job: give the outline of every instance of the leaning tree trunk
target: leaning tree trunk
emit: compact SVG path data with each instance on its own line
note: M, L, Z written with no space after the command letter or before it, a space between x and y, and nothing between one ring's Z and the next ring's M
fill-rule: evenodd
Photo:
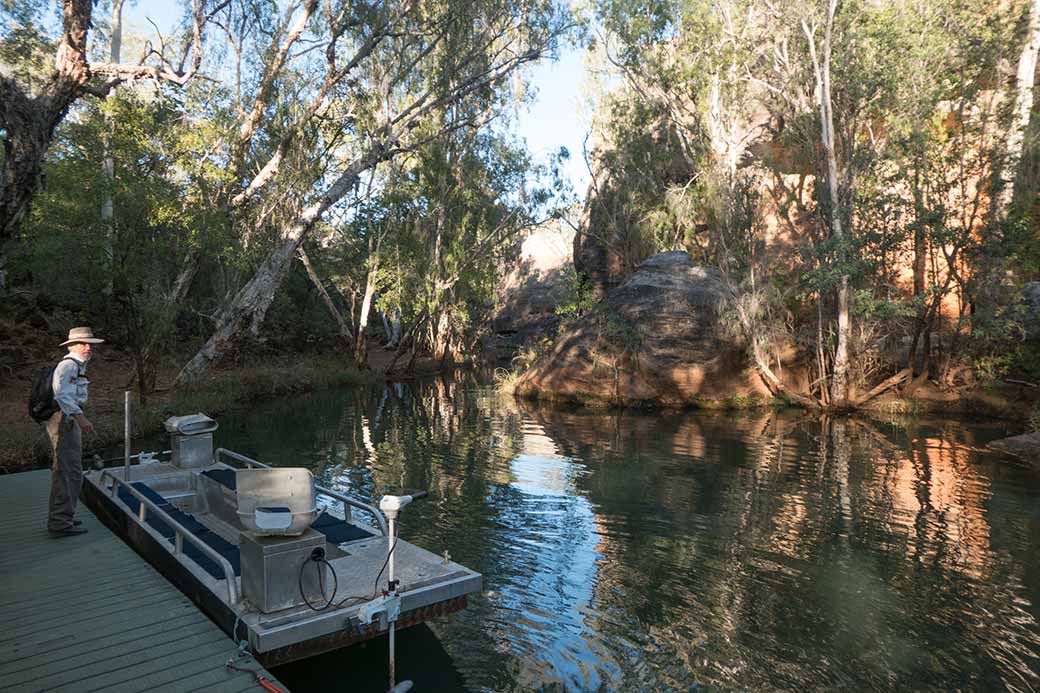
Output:
M449 308L445 307L440 312L437 320L434 326L433 351L433 358L443 364L447 357L450 350L450 341L451 333L449 312Z
M354 339L350 329L340 311L333 301L313 266L304 248L301 246L299 250L299 256L311 281L316 288L322 300L338 327L340 336L349 348L354 349Z
M923 194L920 183L923 157L917 155L915 163L913 185L914 211L915 215L913 238L913 294L915 301L920 302L915 322L914 331L907 359L907 367L914 368L920 373L927 359L927 351L923 357L919 365L915 365L917 348L921 335L928 323L929 307L925 299L926 291L926 270L927 248L925 232L925 218Z
M4 130L4 165L0 175L0 288L4 286L5 251L30 207L32 199L42 186L42 165L56 128L74 101L88 91L88 83L93 73L107 81L89 92L102 96L116 84L127 79L159 79L172 81L182 86L195 76L200 65L203 27L212 15L207 14L205 0L193 0L193 29L191 43L191 67L185 72L139 64L133 65L106 63L90 65L87 54L88 35L95 0L62 0L63 18L53 72L34 96L10 75L0 75L0 130Z
M92 4L90 0L76 0L65 5L65 31L57 54L55 71L36 96L29 95L10 77L0 76L0 128L6 131L4 139L4 164L0 176L0 290L5 286L7 247L29 209L31 201L42 186L42 165L56 128L80 93L90 74L85 54L87 35Z
M347 194L354 186L362 173L389 157L392 152L383 143L375 145L354 161L317 201L300 213L290 227L283 232L281 244L271 253L254 275L223 310L216 329L208 341L182 369L174 385L194 383L203 376L212 362L221 357L239 334L248 320L255 330L262 323L287 272L293 258L310 231L327 209Z
M42 164L56 128L89 79L90 71L86 56L87 37L91 18L93 0L71 0L64 3L63 31L55 61L55 70L36 96L29 95L10 76L0 76L0 127L6 131L3 176L0 180L0 249L11 239L28 210L32 198L40 188Z
M31 199L42 186L41 175L42 162L50 143L54 129L61 117L42 117L28 100L15 97L4 109L8 135L4 140L4 162L0 195L0 289L5 285L6 251L7 244L14 237L22 219L28 211ZM0 101L7 99L0 88Z
M366 285L359 318L355 342L354 361L356 367L363 370L367 368L367 327L376 290L377 273L379 268L378 251L370 251L369 266L366 281Z

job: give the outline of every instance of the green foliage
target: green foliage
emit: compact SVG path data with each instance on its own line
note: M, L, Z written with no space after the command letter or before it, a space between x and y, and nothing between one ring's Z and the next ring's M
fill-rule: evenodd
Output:
M601 104L598 124L604 144L594 159L603 171L588 223L610 252L633 264L652 251L683 247L699 262L719 267L744 298L730 306L731 324L758 357L772 361L792 339L814 363L811 368L824 381L837 353L839 287L851 288L850 362L862 388L878 375L904 366L908 344L957 348L987 379L1026 366L1014 343L1021 337L1021 318L1013 309L1017 282L1032 278L1040 264L1034 223L1020 214L1004 218L990 206L998 190L1009 121L1007 82L1001 64L1015 64L1023 47L1026 3L997 4L949 0L927 3L849 1L838 3L831 36L829 106L833 116L837 199L831 199L818 100L829 3L760 3L744 0L689 0L645 6L626 0L601 0L593 6L607 32L609 61L622 86Z
M972 364L974 374L979 383L986 387L992 387L1005 378L1012 367L1015 358L1010 354L989 354L976 357Z
M53 5L39 0L0 0L0 73L14 78L34 92L53 67L55 44L48 35L44 27L49 19L46 10L53 9Z
M566 298L555 307L554 312L561 320L564 325L585 315L595 307L596 302L593 297L587 280L574 270L573 266L568 266L566 277Z
M554 345L554 340L544 335L541 339L532 341L522 346L512 358L510 368L496 368L493 375L496 390L503 394L510 395L514 394L517 381L526 372L540 359L550 353Z

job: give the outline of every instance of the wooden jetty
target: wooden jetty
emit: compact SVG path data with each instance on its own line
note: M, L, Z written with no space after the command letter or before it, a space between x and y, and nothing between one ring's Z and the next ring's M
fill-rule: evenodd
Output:
M236 645L189 600L80 504L77 514L88 534L51 540L45 529L50 476L48 469L0 476L0 625L0 691L218 691L227 693L264 690L253 673L227 669L227 661L238 656ZM237 666L256 670L278 690L289 690L249 657L236 661Z

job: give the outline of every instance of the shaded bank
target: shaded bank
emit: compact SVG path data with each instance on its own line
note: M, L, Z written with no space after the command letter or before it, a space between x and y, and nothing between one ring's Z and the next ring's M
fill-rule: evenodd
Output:
M351 365L349 357L334 355L300 355L244 357L235 365L217 370L197 385L154 393L144 405L132 394L132 434L134 438L162 431L162 423L168 416L203 411L213 416L240 409L247 410L262 401L317 390L381 381L387 376L379 370L359 371ZM133 364L121 354L101 353L90 365L91 389L87 412L96 432L84 438L85 454L84 464L88 466L94 453L122 442L124 435L124 389L132 382ZM3 383L0 387L0 401L6 402L0 410L0 475L50 465L50 449L40 426L30 419L25 410L29 387L27 378ZM379 351L373 365L387 365L393 354ZM418 364L419 372L434 365L424 362ZM176 372L171 369L164 375L171 379Z
M723 310L732 293L717 270L695 266L687 252L660 253L643 262L632 276L611 291L592 310L562 328L552 348L519 377L514 389L522 396L560 401L597 402L618 405L651 405L677 407L717 403L736 397L769 399L770 393L747 363L744 347L724 323Z
M911 379L911 369L881 366L878 374L843 402L820 399L819 374L810 373L813 358L788 335L761 335L758 299L733 288L719 270L695 265L688 253L676 251L653 255L587 311L563 324L551 345L527 367L500 379L503 387L525 398L603 406L731 408L791 404L821 411L878 410L884 412L942 412L1022 419L1028 416L1040 395L1040 388L1022 380L1012 383L942 385L925 371ZM899 354L888 355L894 364Z

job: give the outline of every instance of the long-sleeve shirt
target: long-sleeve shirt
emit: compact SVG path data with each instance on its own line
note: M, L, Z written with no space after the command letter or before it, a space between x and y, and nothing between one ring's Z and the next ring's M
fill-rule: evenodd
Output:
M52 384L55 400L64 414L70 416L83 413L82 406L87 403L89 381L86 377L86 364L71 353L57 364L53 375Z

